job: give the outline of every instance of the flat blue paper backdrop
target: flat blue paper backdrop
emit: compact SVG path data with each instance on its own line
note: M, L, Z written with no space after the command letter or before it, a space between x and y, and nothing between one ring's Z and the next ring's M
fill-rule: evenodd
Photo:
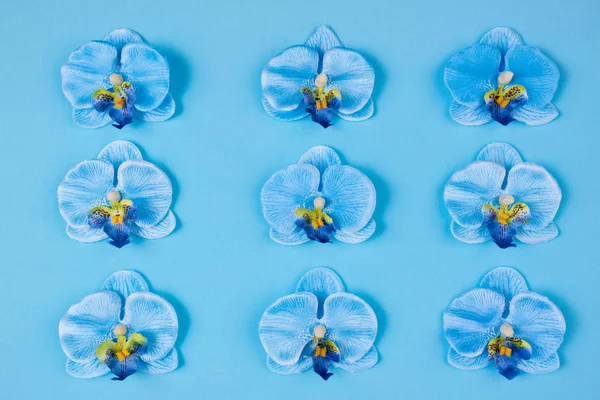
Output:
M1 6L0 43L2 84L0 150L3 210L0 219L2 361L0 365L0 398L5 399L314 399L597 399L600 285L599 223L600 148L598 82L600 71L600 5L597 0L413 1L195 1L189 0L96 2L4 1ZM532 289L551 298L562 310L567 320L567 337L559 352L563 367L549 376L522 375L510 383L491 369L473 372L458 371L446 363L447 344L441 330L441 312L455 296L474 287L486 272L497 266L512 266L523 272ZM138 270L150 281L151 289L174 304L180 319L180 368L163 376L136 375L120 383L109 379L79 380L66 375L57 324L67 308L98 288L109 274L123 268ZM350 290L369 302L379 317L380 331L376 344L381 356L378 366L352 375L339 370L327 383L313 374L280 376L268 371L257 331L261 314L274 300L293 291L298 278L314 266L329 266L339 273ZM492 244L466 245L452 238L442 197L443 185L453 172L474 160L479 150L491 141L508 141L528 160L544 166L559 180L565 196L557 218L561 236L547 244L500 250ZM119 251L106 243L84 244L68 238L57 206L56 189L68 170L85 158L94 158L107 143L119 139L131 140L141 148L145 158L163 168L172 178L175 192L173 209L180 223L175 233L156 242L137 240ZM295 162L306 149L318 144L333 146L347 163L367 173L377 187L376 235L364 244L281 246L270 240L260 207L260 188L273 172ZM552 123L534 129L515 122L506 128L494 122L482 127L463 127L449 118L450 97L443 83L443 66L456 51L475 43L492 27L508 25L520 32L528 45L539 47L558 64L563 76L554 103L562 115ZM71 106L61 92L60 67L74 48L120 27L134 28L169 58L172 69L172 93L179 107L174 118L162 124L135 122L121 131L110 127L94 131L81 128L71 121ZM375 117L363 123L339 121L326 130L308 120L287 124L267 116L261 105L260 73L267 61L286 47L300 43L321 23L329 23L347 46L364 53L376 68Z

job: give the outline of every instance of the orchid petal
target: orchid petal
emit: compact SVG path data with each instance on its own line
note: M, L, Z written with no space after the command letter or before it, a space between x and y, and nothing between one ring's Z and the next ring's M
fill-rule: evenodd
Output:
M324 53L323 60L323 65L322 70L328 79L326 90L334 88L340 91L342 98L342 103L338 112L345 114L352 114L362 109L371 98L374 86L375 74L373 68L363 56L357 52L346 48L336 47Z
M497 336L496 329L500 326L505 306L505 298L497 292L487 289L474 289L453 300L444 313L443 318L443 327L445 335L452 348L462 356L471 357L479 356L484 350L491 339Z
M172 350L178 335L178 320L176 312L172 305L158 295L149 292L141 291L130 294L125 301L123 324L127 326L132 332L140 333L147 339L148 343L146 352L140 356L143 361L147 363L161 359L166 356Z
M489 203L501 194L501 189L506 173L505 169L500 165L492 162L482 161L476 161L465 168L453 174L447 183L444 192L444 200L447 208L454 221L463 227L468 228L479 228L483 223L483 217L481 211L483 205Z
M261 81L263 92L268 101L276 110L287 111L297 109L299 104L303 103L303 97L300 89L304 86L313 86L319 63L319 54L315 49L305 46L293 46L286 49L278 55L269 61L262 72Z
M351 293L339 292L331 295L326 298L324 304L324 313L321 321L327 330L327 338L335 343L340 350L341 358L344 362L352 363L357 361L364 357L371 348L377 335L377 318L372 308L364 301Z
M316 296L311 293L304 292L290 295L280 298L265 311L260 321L259 328L260 339L269 357L278 364L289 366L297 363L306 345L312 338L311 330L316 322L318 303Z

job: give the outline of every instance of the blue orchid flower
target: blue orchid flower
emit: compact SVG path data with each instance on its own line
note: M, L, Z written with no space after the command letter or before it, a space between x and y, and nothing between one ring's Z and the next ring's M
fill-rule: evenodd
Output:
M326 128L330 126L333 114L350 121L361 121L370 118L374 111L372 96L375 75L373 68L362 55L343 46L335 33L328 27L323 25L314 30L304 45L296 45L286 49L268 62L262 73L261 81L263 93L263 106L268 114L283 121L295 121L311 115L313 121Z
M547 123L558 117L558 111L551 102L558 85L560 74L556 64L536 48L526 46L518 33L508 28L496 28L486 33L479 43L458 53L447 63L444 74L444 80L454 99L450 108L451 118L464 125L482 125L494 119L503 125L507 125L514 120L520 121L533 126Z
M173 115L175 110L175 103L169 92L169 78L170 72L167 60L157 51L146 43L139 34L128 29L119 29L112 32L101 41L90 41L75 50L61 69L63 93L73 106L73 118L76 123L86 128L100 128L112 123L114 127L121 129L135 119L153 122L165 121Z
M111 275L104 283L99 291L87 296L69 309L59 323L59 335L62 348L67 357L66 369L68 374L77 378L95 378L111 372L115 375L112 380L123 380L136 372L151 374L162 374L176 370L178 363L177 351L174 347L178 332L178 321L176 313L171 304L161 297L149 292L148 285L141 275L132 271L120 271Z
M454 237L466 243L482 243L491 239L501 248L515 247L514 240L529 244L536 244L554 239L558 234L558 228L553 221L559 208L562 195L559 185L549 172L539 165L523 162L517 150L505 143L492 143L485 147L479 154L476 161L453 175L447 183L444 192L445 205L452 218L451 231Z
M315 268L304 275L297 284L296 293L280 298L265 311L260 321L259 330L260 339L267 353L267 366L271 371L281 374L296 374L312 369L326 381L333 375L329 370L334 367L353 372L370 368L377 363L378 355L373 344L377 334L377 321L374 311L367 303L355 295L345 292L343 283L336 273L327 268Z
M104 148L96 160L87 160L80 163L68 172L58 189L58 200L60 212L67 224L66 230L69 237L82 242L94 242L109 238L111 245L120 248L129 243L131 234L148 239L155 239L165 237L173 231L176 225L175 215L170 211L172 196L172 185L167 175L155 165L143 160L140 151L134 144L124 141L115 141Z
M307 151L297 163L275 173L263 186L261 194L262 209L265 218L271 227L270 236L276 242L288 245L297 245L313 240L327 244L332 238L345 243L359 243L365 241L374 233L376 225L372 217L376 203L376 192L373 184L368 177L353 167L342 165L339 155L329 147L317 146Z
M545 297L530 291L522 275L516 269L501 267L491 271L482 280L478 288L466 292L452 301L443 315L443 326L445 335L451 347L448 353L448 362L454 367L465 370L477 370L493 364L503 376L510 380L519 375L520 371L535 374L546 374L559 368L560 362L557 352L563 340L566 329L564 317L558 307Z

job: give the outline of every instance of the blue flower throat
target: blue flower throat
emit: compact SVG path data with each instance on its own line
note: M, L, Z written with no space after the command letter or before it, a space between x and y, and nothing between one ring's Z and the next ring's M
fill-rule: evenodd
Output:
M513 379L519 375L518 362L521 360L529 360L532 356L532 348L529 343L522 339L514 337L514 329L508 324L503 324L500 329L501 335L489 341L488 346L488 359L493 362L500 374L509 380Z
M482 211L484 222L493 240L500 248L504 249L517 246L513 242L517 233L518 228L526 224L528 220L531 216L529 208L524 202L514 203L514 198L510 195L503 195L499 197L500 207L498 208L491 204L486 204L482 207Z
M526 88L520 85L514 85L508 86L514 75L511 71L503 71L498 78L498 88L487 92L483 98L493 119L505 126L514 120L513 115L515 110L527 103L528 99Z
M112 74L109 78L110 82L114 85L112 91L104 89L97 90L92 96L94 109L102 114L108 110L109 115L115 123L111 126L121 129L125 126L133 121L133 116L135 97L135 92L131 83L124 81L122 76L118 74Z
M117 248L121 248L130 242L130 225L137 217L137 210L132 201L127 199L121 200L119 192L114 191L108 193L107 198L110 203L110 207L104 206L97 206L91 209L88 213L88 225L93 229L102 229L110 239L109 243Z
M116 337L116 341L110 340L104 342L100 344L96 351L96 356L101 363L108 366L111 372L116 376L111 379L122 381L137 371L140 362L139 357L147 351L147 339L142 335L138 333L133 333L127 339L126 334L127 328L120 323L113 331Z
M321 243L326 243L330 242L331 237L335 230L333 223L333 219L326 213L323 210L326 201L321 197L317 197L314 201L314 211L307 208L299 208L295 210L296 220L296 224L299 228L303 229L310 240L315 240Z
M332 126L331 121L334 111L339 109L341 105L341 95L338 89L333 88L326 92L324 88L327 82L327 78L325 74L319 74L315 80L316 89L314 90L307 86L303 86L300 90L303 96L305 107L305 111L311 115L313 121L318 123L325 128Z
M333 341L323 339L326 331L323 326L317 326L315 329L315 335L313 338L311 356L313 363L313 371L326 381L334 374L328 371L332 362L340 363L340 353L339 349Z

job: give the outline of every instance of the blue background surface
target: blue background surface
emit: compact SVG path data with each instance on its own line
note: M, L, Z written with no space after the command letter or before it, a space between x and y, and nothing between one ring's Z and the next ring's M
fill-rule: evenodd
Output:
M600 271L598 199L600 195L598 81L600 58L600 5L597 0L463 1L255 1L194 1L190 0L97 2L4 2L1 6L0 44L2 84L0 150L3 209L0 228L2 361L0 365L0 399L97 399L104 398L175 399L221 398L226 399L508 399L597 399L597 340L600 329ZM568 333L559 352L563 366L550 376L523 375L508 383L493 368L463 373L446 364L447 344L441 331L441 312L456 295L474 287L487 271L497 266L514 266L524 274L532 289L550 297L565 313ZM146 275L153 290L174 304L180 319L179 351L182 365L171 374L156 376L138 374L119 384L106 377L82 381L68 376L58 337L58 322L68 307L98 288L110 273L127 267ZM330 266L340 274L350 291L366 299L377 313L380 329L376 344L382 358L373 369L353 374L340 371L327 383L311 373L283 377L268 371L256 328L262 312L277 298L292 292L299 277L313 266ZM491 244L465 245L452 238L442 198L443 185L452 173L472 161L485 143L504 140L516 146L525 159L545 166L561 184L564 200L556 220L562 234L548 244L501 250ZM68 238L57 206L56 189L68 170L85 158L94 158L107 143L119 139L132 140L147 158L170 174L175 190L173 209L180 225L167 239L136 242L119 250L105 243L83 244ZM271 241L260 208L259 189L273 172L296 161L305 150L319 143L338 149L344 161L369 175L377 187L376 235L364 244L282 246ZM527 44L539 47L558 64L563 76L554 102L562 115L549 125L533 128L520 124L464 127L451 120L448 110L451 98L443 84L443 65L455 52L476 42L490 28L509 25L521 33ZM136 122L121 131L108 127L95 131L79 128L71 119L71 106L61 93L60 67L74 48L120 27L134 28L169 58L172 69L172 93L179 107L174 119L158 124ZM268 117L261 105L260 72L267 61L285 47L303 42L315 26L327 22L347 45L364 53L376 68L375 116L362 124L339 121L327 131L307 120L287 124Z

